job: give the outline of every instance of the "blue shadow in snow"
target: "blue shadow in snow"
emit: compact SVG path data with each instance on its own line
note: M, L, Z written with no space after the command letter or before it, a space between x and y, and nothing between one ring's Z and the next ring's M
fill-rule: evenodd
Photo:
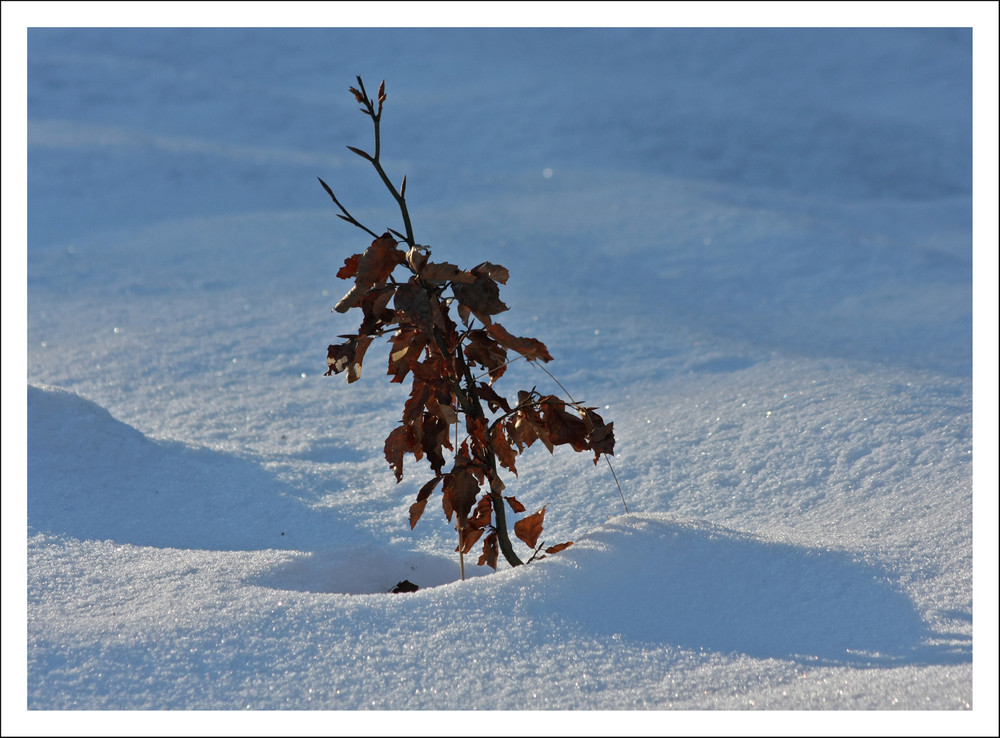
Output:
M949 644L930 645L936 635L929 632L912 602L883 571L841 553L770 542L695 521L680 521L661 515L631 516L613 520L568 553L580 566L545 597L543 606L580 619L604 633L624 635L634 640L675 644L685 648L838 665L894 666L919 663L946 664L971 662L971 642L953 634ZM608 552L606 543L617 561L614 570L607 565Z
M175 442L155 441L112 417L105 409L68 391L28 386L28 525L38 531L67 535L83 540L109 540L147 546L217 550L314 550L330 546L332 540L361 543L372 537L339 519L334 511L311 509L287 490L275 476L251 460Z

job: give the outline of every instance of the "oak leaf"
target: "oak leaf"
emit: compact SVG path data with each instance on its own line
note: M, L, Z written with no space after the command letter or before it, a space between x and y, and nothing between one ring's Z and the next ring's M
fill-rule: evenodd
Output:
M483 382L480 382L477 390L480 399L486 402L491 412L495 412L499 409L503 409L505 413L511 413L511 408L507 400L494 391L491 386Z
M414 246L409 249L406 254L406 261L411 270L418 275L420 271L427 262L428 258L428 253L425 247Z
M548 434L549 441L554 445L569 444L575 451L583 451L589 448L586 423L578 416L565 411L565 403L553 394L541 400L542 414Z
M335 276L342 279L348 279L354 277L357 273L358 262L362 254L355 254L345 259L345 265L339 269Z
M478 566L489 565L495 570L497 569L498 548L497 545L497 534L492 531L484 540L482 553L478 561Z
M536 545L537 541L541 534L543 527L543 523L545 512L545 506L537 512L516 522L514 526L515 535L527 545L533 549Z
M371 335L378 335L387 324L394 322L394 311L387 309L388 302L392 298L395 287L390 284L382 287L369 289L363 296L358 306L363 310L363 320L358 334Z
M406 425L401 425L392 430L385 440L384 451L385 458L389 463L396 477L397 483L402 480L403 466L403 456L407 453L412 453L418 461L422 458L423 454L420 444L416 440L412 429Z
M509 271L503 266L487 262L483 262L469 271L476 275L484 275L489 277L500 284L505 284L509 278Z
M428 413L424 415L421 431L420 441L422 449L428 458L428 462L435 474L441 475L445 461L442 449L444 447L451 448L449 427L439 416Z
M499 299L499 288L496 282L485 274L478 274L474 282L468 284L464 283L457 283L452 285L452 290L460 305L470 311L483 325L488 325L492 322L490 316L508 310L508 306Z
M479 492L479 483L468 467L463 467L444 476L443 495L452 511L461 519L467 518L472 507L475 503Z
M342 313L359 304L365 293L371 288L384 284L395 267L405 261L405 254L396 248L397 242L387 233L372 242L371 246L358 258L354 268L355 284L340 302L335 306L335 310ZM350 258L340 272L350 271Z
M486 331L502 346L520 354L530 361L540 360L548 363L553 358L549 353L546 346L540 341L533 338L512 336L500 323L493 323L486 326Z
M409 509L409 522L412 530L421 516L427 503L427 499L423 499L412 504Z
M523 512L527 509L513 496L504 496L513 511L518 514Z
M484 532L484 528L462 527L459 531L459 543L455 550L465 554L469 553L474 544L477 542Z
M469 331L466 337L467 342L464 347L464 353L469 362L479 365L488 370L491 385L506 371L507 357L507 351L483 329Z
M562 543L551 546L544 549L547 554L552 554L557 553L573 545L572 541Z
M491 429L491 435L492 445L497 461L505 468L517 476L517 470L515 464L516 454L509 442L502 423L498 423Z
M399 328L392 337L391 342L388 375L392 376L391 382L402 383L405 377L421 359L422 354L430 339L426 334L415 328Z
M328 371L324 374L327 376L347 370L347 382L351 383L358 380L361 376L362 364L365 352L373 339L371 336L360 335L358 336L340 336L350 339L343 344L328 346Z
M396 287L393 299L397 319L400 324L406 324L415 328L428 335L432 335L434 324L431 307L431 295L417 283L412 281Z
M484 528L489 525L492 517L493 510L491 497L488 495L483 495L477 504L472 516L469 520L469 525L475 528Z
M476 279L476 275L470 273L462 270L455 265L445 262L436 263L434 262L426 262L421 269L417 270L419 276L422 280L429 281L434 281L472 284Z
M554 453L554 444L550 437L546 424L532 407L522 407L515 416L514 429L517 439L529 448L536 440L540 440L550 453Z
M580 410L588 430L588 436L589 448L594 451L595 455L594 463L597 464L601 454L614 455L614 449L615 439L613 431L614 422L605 424L602 417L595 412L593 412L594 408L581 408Z

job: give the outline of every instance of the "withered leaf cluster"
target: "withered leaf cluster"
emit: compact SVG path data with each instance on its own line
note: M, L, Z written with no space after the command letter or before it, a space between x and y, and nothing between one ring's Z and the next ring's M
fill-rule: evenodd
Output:
M385 438L384 454L399 483L407 453L419 461L426 457L434 476L421 487L408 513L411 527L415 526L433 492L440 486L443 513L457 524L460 550L466 554L482 539L480 564L496 568L498 552L506 539L506 505L514 516L526 510L513 496L504 496L498 466L517 476L517 456L538 441L552 453L555 446L566 445L576 451L593 451L595 464L603 454L614 454L613 423L606 423L594 409L533 391L519 391L514 404L496 392L495 385L514 358L548 362L553 358L540 340L512 335L494 318L509 308L500 298L500 286L508 281L508 269L487 261L466 271L446 262L430 262L428 249L417 244L405 250L390 232L385 232L362 253L349 256L336 275L354 283L334 309L338 312L360 309L362 321L356 334L342 335L343 343L328 346L328 375L344 372L349 383L360 379L366 353L375 338L389 337L388 375L394 383L412 382L400 422ZM545 508L514 523L514 534L538 554ZM455 425L464 425L464 438L456 444ZM543 549L552 554L572 544L567 542ZM405 278L394 278L398 267Z
M440 485L443 510L449 521L455 519L459 535L458 550L465 554L482 539L480 564L495 567L499 553L513 566L523 563L513 549L506 524L507 508L516 516L527 511L514 496L505 496L500 467L517 476L517 456L538 441L552 453L555 446L566 445L577 451L594 451L594 460L614 453L613 423L605 423L595 409L534 391L520 391L513 405L494 388L511 361L522 358L532 362L553 360L544 343L534 338L514 336L494 319L509 308L500 298L500 288L510 277L507 268L487 261L466 271L451 263L429 261L430 250L416 243L405 198L406 176L397 190L382 166L380 122L386 97L384 80L374 98L369 98L361 76L349 90L374 127L373 152L347 147L372 165L399 208L405 234L391 229L380 235L353 218L322 178L319 182L340 212L337 216L373 237L370 247L348 258L336 275L354 284L334 308L338 312L360 309L362 317L358 332L340 336L342 343L328 346L328 375L345 372L349 384L361 378L365 356L375 338L389 337L388 375L398 384L410 377L411 389L399 424L385 439L384 454L399 483L407 453L419 461L426 457L434 476L421 487L409 512L411 528L417 524L431 495ZM545 542L540 543L545 507L513 524L515 536L534 550L530 560L539 558ZM544 548L545 553L556 553L572 544L567 542ZM459 442L459 429L464 425L465 437ZM404 277L394 277L399 268Z

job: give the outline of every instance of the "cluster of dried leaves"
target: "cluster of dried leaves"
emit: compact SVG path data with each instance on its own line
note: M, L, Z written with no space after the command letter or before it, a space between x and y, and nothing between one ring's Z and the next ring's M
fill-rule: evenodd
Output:
M496 566L499 552L514 566L523 563L514 551L508 536L506 505L515 516L527 510L514 496L505 495L500 466L516 476L518 455L538 441L552 453L555 446L566 445L577 451L593 451L595 465L602 455L614 453L613 423L606 423L594 409L535 391L519 391L513 403L494 389L510 362L521 357L533 362L553 360L545 345L537 339L512 335L493 317L509 309L498 296L509 275L506 268L486 261L466 271L448 262L432 262L429 249L414 242L405 200L405 178L398 192L385 175L379 160L379 122L385 97L383 81L376 104L366 96L359 76L359 89L350 89L375 125L375 154L348 147L373 164L400 207L406 232L388 231L375 238L364 252L348 257L336 276L354 283L335 308L336 312L361 311L358 333L340 336L345 341L328 347L328 375L345 372L348 383L359 380L366 352L377 337L389 336L388 375L398 384L410 377L411 385L400 423L385 439L384 454L398 482L402 480L404 457L409 454L419 461L426 457L434 476L421 487L409 512L411 528L416 525L436 487L441 486L443 510L449 521L454 519L460 536L457 550L466 555L482 539L479 565ZM542 558L544 507L514 523L514 535L534 551L530 559ZM328 186L320 180L346 220L375 236L344 209ZM544 548L544 553L556 553L572 544L568 542ZM465 437L459 442L455 427L464 425Z

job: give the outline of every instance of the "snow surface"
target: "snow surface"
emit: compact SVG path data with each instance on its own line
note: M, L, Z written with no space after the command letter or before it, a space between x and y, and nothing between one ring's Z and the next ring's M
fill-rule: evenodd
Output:
M972 707L972 32L968 29L33 29L28 30L27 703L29 710L186 709L506 710L757 709L968 710ZM616 424L615 466L631 514L626 514L608 467L566 450L529 452L508 487L531 509L547 504L545 539L577 544L536 564L459 580L452 531L433 505L411 533L405 512L429 470L411 459L398 486L380 453L407 391L384 378L385 350L373 344L361 382L324 377L326 346L358 320L330 312L348 286L334 272L371 239L339 220L315 178L323 176L357 217L376 229L400 224L372 172L344 146L370 146L370 126L345 90L360 72L372 90L385 77L384 159L394 178L404 175L418 241L431 244L435 258L467 266L489 259L509 267L504 326L547 342L558 380ZM531 365L514 365L497 389L559 389ZM414 595L384 593L402 578L422 586Z

